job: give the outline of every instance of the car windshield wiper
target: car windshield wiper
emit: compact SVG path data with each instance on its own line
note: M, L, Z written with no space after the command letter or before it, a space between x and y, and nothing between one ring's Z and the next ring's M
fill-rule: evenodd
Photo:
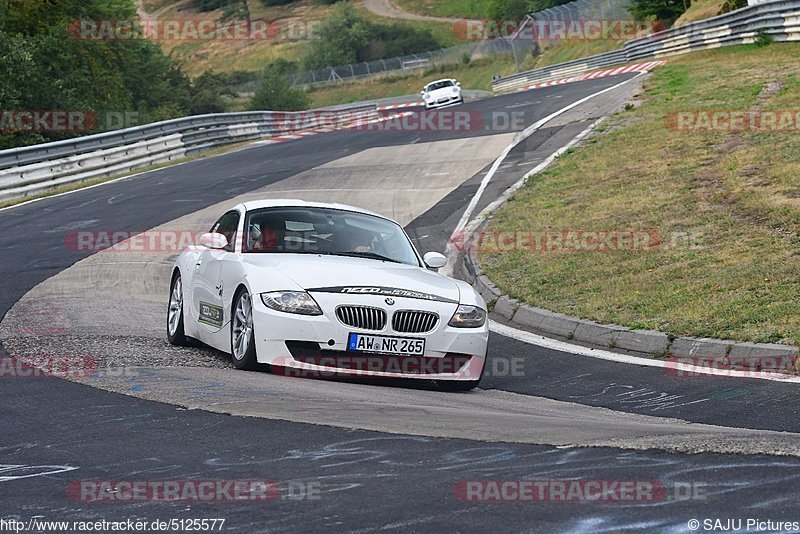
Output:
M352 257L361 257L396 263L404 264L404 262L399 260L387 257L377 253L371 252L333 252L330 254L336 255Z

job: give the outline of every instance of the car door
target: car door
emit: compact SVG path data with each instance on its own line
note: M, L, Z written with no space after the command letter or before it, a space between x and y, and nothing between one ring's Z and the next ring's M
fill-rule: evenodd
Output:
M223 305L222 269L229 256L235 252L237 232L241 216L237 210L226 212L214 225L210 231L224 234L228 240L228 245L223 249L219 250L204 248L197 257L192 280L192 301L197 322L208 332L213 334L219 331L225 324L225 315Z

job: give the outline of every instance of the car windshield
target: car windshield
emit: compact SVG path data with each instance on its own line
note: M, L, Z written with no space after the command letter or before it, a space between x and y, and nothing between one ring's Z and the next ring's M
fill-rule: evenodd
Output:
M267 208L248 211L246 215L243 253L304 253L361 257L420 266L419 260L409 240L399 225L376 216L329 208Z
M427 86L427 92L434 91L440 89L449 87L454 86L453 80L442 80L444 81L433 82Z

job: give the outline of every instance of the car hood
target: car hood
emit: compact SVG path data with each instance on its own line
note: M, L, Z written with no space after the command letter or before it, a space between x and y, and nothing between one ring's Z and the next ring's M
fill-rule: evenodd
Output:
M461 293L455 281L431 271L418 267L390 262L359 258L306 254L267 254L247 254L244 261L249 267L249 278L251 285L258 280L258 271L268 271L271 276L265 277L274 280L276 270L284 277L294 281L302 290L331 292L381 294L422 298L434 297L438 300L458 302ZM287 288L263 288L263 290L276 289L291 289Z

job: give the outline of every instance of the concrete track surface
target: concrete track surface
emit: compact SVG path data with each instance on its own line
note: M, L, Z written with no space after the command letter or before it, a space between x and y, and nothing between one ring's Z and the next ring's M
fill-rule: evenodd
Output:
M175 251L86 253L68 245L64 237L77 230L198 230L207 228L223 209L244 198L287 197L346 202L391 215L403 224L423 251L441 250L493 161L521 129L571 103L626 79L613 77L487 99L455 108L483 115L488 126L471 131L336 132L276 145L263 145L0 211L2 259L0 340L8 353L25 359L43 355L87 355L102 363L100 376L69 381L53 378L1 380L0 394L10 430L0 437L0 518L56 520L226 518L225 531L250 532L342 530L601 532L646 531L686 532L691 518L800 520L793 493L799 488L798 396L791 384L725 379L679 379L660 371L551 351L493 334L488 374L479 390L466 394L446 394L427 384L298 379L233 370L225 355L202 347L177 349L165 343L164 325L169 268ZM227 503L80 502L66 493L71 482L86 480L275 480L283 490L296 483L319 489L315 499L292 498L286 493L272 503ZM659 499L621 502L462 502L457 489L467 480L654 480L668 489ZM509 153L478 204L479 209L598 118L614 111L636 92L637 80L589 101L546 124ZM498 119L513 111L524 119L511 128L498 128ZM503 372L514 360L520 373ZM694 499L678 490L691 487Z

